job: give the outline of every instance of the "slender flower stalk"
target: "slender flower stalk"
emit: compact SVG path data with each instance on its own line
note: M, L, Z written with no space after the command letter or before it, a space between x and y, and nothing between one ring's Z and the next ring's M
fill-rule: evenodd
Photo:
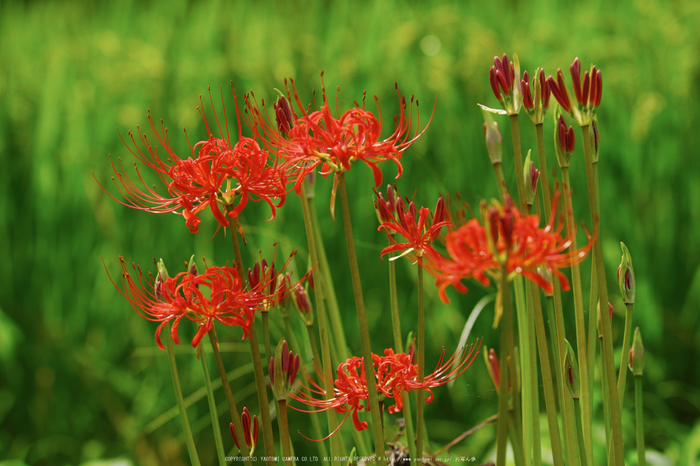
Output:
M206 359L206 353L205 346L201 342L198 348L199 356L202 366L204 379L211 419L219 466L226 466L225 454L223 444L219 422L219 418L215 399L212 388L209 371Z
M518 410L522 413L519 427L522 433L523 452L526 466L532 464L535 436L535 422L539 423L539 416L534 416L535 408L534 396L537 391L537 383L533 384L533 373L535 379L537 374L531 363L532 346L535 342L530 339L529 327L533 320L528 314L532 307L530 288L525 291L521 277L517 277L514 281L517 323L519 339L519 353L520 357L517 362L520 366L522 385L521 398L522 408Z
M183 397L174 353L172 340L170 332L166 332L165 338L168 352L168 356L171 374L177 403L183 428L184 437L190 459L193 466L199 466L200 464L190 425L188 419Z
M341 206L349 259L354 294L364 360L366 374L372 373L371 364L371 347L365 311L363 293L360 278L349 209L347 192L344 174L341 173L338 188L340 190ZM375 453L377 461L385 456L384 435L382 427L382 414L379 409L379 402L376 387L376 382L372 377L368 377L367 384L369 395L369 409L372 416L372 425L375 447ZM418 436L420 442L420 432L417 428Z
M622 358L617 386L620 405L622 407L624 399L626 380L625 358L629 350L632 336L632 317L636 291L636 283L632 261L629 251L624 243L621 243L622 253L621 263L617 272L620 289L626 308L625 325L622 352L623 360Z
M582 126L589 204L592 220L593 230L598 233L593 245L599 296L599 302L602 306L609 301L608 297L606 277L601 238L600 213L598 202L597 188L593 171L593 151L590 138L590 126ZM612 442L612 448L614 452L614 464L620 466L624 464L624 457L621 427L621 415L619 399L615 380L611 323L609 319L602 318L603 338L603 356L605 368L607 375L608 392L610 410Z
M635 380L635 404L636 426L636 436L638 459L639 466L646 466L644 433L643 424L643 403L642 380L643 373L645 352L639 328L635 329L634 342L629 354L629 368L633 373Z
M583 303L583 295L579 263L575 261L571 262L572 284L574 299L574 306L576 341L580 365L577 366L580 373L580 383L582 388L580 396L583 407L583 419L585 448L592 453L591 443L592 439L590 430L591 426L591 393L589 392L588 353L586 335L586 327ZM572 243L572 248L576 249L576 227L573 210L572 199L572 190L569 172L569 162L574 148L574 136L573 129L570 125L567 130L563 115L559 115L555 131L555 145L562 172L565 204L567 233Z
M507 275L504 270L501 275L501 280L499 284L500 301L503 307L502 326L500 333L500 341L501 355L499 367L499 383L497 388L499 392L498 419L497 432L497 455L496 466L505 466L506 456L506 448L508 428L509 406L509 386L515 384L510 381L510 371L507 362L512 353L508 350L513 343L512 314L512 308L510 294L510 287L507 280Z
M315 297L318 322L318 329L320 337L323 372L324 376L321 382L324 386L324 392L327 399L332 398L332 365L331 360L329 334L325 317L324 306L324 289L320 272L316 266L312 272L315 285ZM301 188L302 192L300 197L302 205L303 214L309 252L313 264L319 263L314 232L311 219L311 215L305 187L302 183ZM342 432L331 437L331 459L333 466L340 465L339 457L343 454ZM327 413L329 430L333 433L338 431L339 425L336 412L328 409Z

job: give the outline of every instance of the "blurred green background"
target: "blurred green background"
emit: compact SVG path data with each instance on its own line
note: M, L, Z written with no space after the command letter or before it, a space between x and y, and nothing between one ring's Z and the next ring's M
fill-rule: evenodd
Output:
M195 107L210 84L217 91L222 84L229 112L232 108L229 80L240 91L272 99L286 76L295 78L304 97L319 86L322 69L330 90L340 84L339 103L345 109L365 90L380 97L386 122L397 109L394 82L421 101L423 122L437 94L436 112L428 132L404 154L399 190L427 206L433 207L438 194L457 191L472 205L498 194L483 143L482 118L476 102L497 106L487 79L493 56L517 51L523 70L542 66L549 75L580 57L585 69L592 61L603 71L603 102L599 110L601 138L600 179L605 258L613 303L623 310L614 276L620 255L618 241L625 241L633 255L638 285L635 325L641 326L647 350L645 385L646 442L658 464L695 464L700 450L700 315L700 241L699 111L700 87L700 7L696 1L624 0L617 2L398 2L113 2L1 2L0 8L0 257L0 465L186 464L187 460L166 359L153 340L155 326L137 316L109 282L100 257L118 277L118 254L149 269L153 257L163 257L173 272L193 253L220 265L231 258L230 243L221 232L211 240L217 225L206 212L198 235L189 234L180 216L150 215L118 205L101 192L91 172L104 184L110 177L108 153L133 161L117 133L147 126L146 109L169 125L172 145L182 156L188 152L182 126L194 140L207 137ZM386 239L376 231L370 170L359 166L347 176L375 353L391 344L388 322L387 263L378 258ZM437 448L497 411L496 397L480 356L451 389L441 388L425 413L433 444ZM293 193L272 223L265 205L249 205L243 218L253 257L279 240L281 253L298 248L300 259L306 256L300 205ZM470 309L489 291L472 284L467 295L452 294L451 305L441 303L433 286L427 286L428 367L443 347L453 352ZM330 180L318 181L317 205L338 289L350 345L360 352L342 226L327 215ZM189 410L204 465L215 462L215 455L200 367L189 344L182 344L178 358L185 395L199 396ZM229 371L240 367L241 404L257 410L246 353L240 354L240 332L221 329ZM401 260L398 272L404 331L415 327L415 268ZM484 462L492 448L496 431L491 425L452 450ZM577 217L589 223L579 131L572 171ZM472 338L483 335L487 346L496 346L489 308L477 322ZM628 396L623 421L625 442L633 459L634 421ZM520 119L524 149L535 147L534 130L524 114ZM291 413L291 432L310 434L306 414ZM502 120L506 161L511 154L508 124ZM622 312L613 321L617 345L621 346ZM296 437L297 452L314 452L314 446ZM385 166L385 182L392 181L396 167ZM508 180L514 188L513 166L504 163ZM544 131L549 142L553 124L548 118ZM183 343L193 329L182 328ZM549 145L550 167L556 164Z

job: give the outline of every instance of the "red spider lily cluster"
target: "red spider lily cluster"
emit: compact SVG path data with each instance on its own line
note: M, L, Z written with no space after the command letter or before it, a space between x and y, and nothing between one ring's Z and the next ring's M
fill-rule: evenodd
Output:
M134 166L140 183L136 183L127 175L120 157L118 166L111 162L115 175L112 179L123 199L116 198L103 187L106 193L118 202L129 207L153 213L177 213L184 217L191 232L197 232L201 221L197 215L208 206L218 223L224 227L229 226L229 218L235 219L245 207L249 200L266 202L270 207L273 219L277 208L285 202L287 176L274 157L262 149L255 140L240 135L238 142L232 143L225 118L225 135L216 117L221 137L215 137L212 133L203 110L199 109L208 133L208 139L196 143L190 148L191 156L185 159L179 157L171 147L167 129L163 126L158 130L149 112L148 117L152 131L167 157L167 161L149 141L146 135L138 129L138 138L143 148L138 144L133 133L129 132L133 145L125 144L138 161L153 171L165 186L166 194L160 194L154 184L152 188L144 179L136 161Z
M258 442L259 432L259 425L257 416L251 416L247 407L244 407L241 416L241 421L244 435L244 439L249 450L250 454L252 454ZM242 451L233 423L229 423L230 431L237 448Z
M571 95L565 83L562 70L558 68L556 81L551 75L548 79L548 83L552 93L557 100L564 111L571 114L581 125L585 125L590 124L591 119L600 103L602 96L602 74L595 65L592 65L590 71L585 71L582 86L581 79L581 65L580 61L577 57L570 67L570 70L577 106L572 105Z
M433 372L425 376L422 382L418 382L418 366L414 364L412 355L404 353L395 354L392 348L385 349L383 356L373 354L373 365L378 394L382 400L393 399L395 403L388 408L389 413L398 413L403 408L401 393L419 389L428 392L425 402L431 403L434 397L431 389L448 383L463 374L469 367L478 353L481 342L454 353L446 362L444 350ZM359 411L369 411L367 382L362 358L353 356L337 368L337 379L333 381L334 397L329 399L317 398L313 395L323 396L327 393L306 374L309 385L300 384L307 391L290 392L289 396L298 402L317 409L307 410L290 406L298 411L307 412L318 412L334 409L340 413L347 412L345 419L351 414L354 427L359 431L366 429L369 423L359 420ZM317 367L316 372L321 379L325 379L322 370Z
M571 240L561 235L563 225L554 226L554 215L543 229L539 227L540 219L539 215L524 215L508 200L505 206L493 205L487 208L485 202L481 202L485 225L473 218L463 225L447 234L446 241L447 256L429 256L425 268L435 276L441 298L445 302L450 302L444 290L450 285L462 293L468 290L460 281L467 278L473 278L485 285L490 283L489 277L496 280L504 270L509 278L515 274L519 274L531 280L547 292L551 292L552 284L537 273L537 266L545 268L558 278L564 291L570 289L565 275L558 270L583 260L592 246L592 242L590 237L587 245L576 250L567 250L571 244ZM556 212L558 193L554 197L552 211Z
M297 193L301 193L301 183L308 174L314 172L319 166L324 177L331 173L340 174L350 169L353 162L362 161L372 169L376 187L381 184L383 176L378 164L388 160L393 161L398 167L397 179L402 174L403 168L400 162L401 155L426 129L427 125L419 133L419 120L414 133L412 108L396 87L400 108L399 114L395 118L395 129L389 137L381 139L383 123L381 111L376 97L378 117L364 108L364 98L362 107L356 106L339 115L333 115L324 85L322 92L322 104L320 109L313 111L308 110L299 97L292 79L290 88L286 85L287 97L280 97L274 106L277 125L272 124L263 105L258 107L252 94L246 97L247 111L252 116L248 124L271 152L285 161L284 166L293 182ZM295 111L290 101L297 105ZM336 176L333 191L335 193Z
M375 191L377 196L375 203L375 208L382 223L377 230L385 229L392 244L382 250L381 257L390 252L403 251L399 257L408 254L419 259L425 254L438 256L437 252L431 245L437 238L442 228L452 224L445 220L445 208L443 199L439 197L433 215L428 208L422 207L418 210L412 201L406 205L393 187L387 186L387 199L380 193ZM397 233L407 240L405 242L397 242L393 234ZM428 220L432 217L432 221Z
M160 335L164 326L172 321L171 331L173 340L176 344L180 343L177 331L180 321L185 317L198 324L198 330L191 343L193 347L197 347L203 337L213 326L215 321L231 327L240 327L243 331L243 339L247 338L249 329L253 322L255 312L274 305L287 296L276 291L274 285L277 279L273 266L269 268L263 263L263 274L255 276L255 272L249 272L249 277L254 278L247 284L243 283L236 268L228 267L208 267L203 274L196 273L196 269L182 272L173 277L164 276L159 272L154 280L150 274L147 279L139 267L133 266L135 274L130 273L123 258L121 257L123 288L112 281L122 295L129 301L136 312L147 320L160 322L155 334L157 345L164 350ZM255 268L259 271L260 267L257 263Z

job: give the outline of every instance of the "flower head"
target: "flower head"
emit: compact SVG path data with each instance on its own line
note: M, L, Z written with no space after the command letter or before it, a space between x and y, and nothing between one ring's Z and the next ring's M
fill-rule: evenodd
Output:
M523 74L523 78L521 84L523 92L523 104L529 117L530 117L534 124L543 124L549 106L550 92L551 92L543 70L539 68L535 71L531 87L529 77L527 70Z
M422 382L418 382L418 369L408 354L404 353L395 354L392 349L386 349L383 356L373 354L373 366L377 389L382 407L385 400L392 399L395 403L388 408L389 413L396 413L403 408L401 394L416 389L427 390L426 404L432 402L434 396L431 389L448 383L466 371L478 353L481 342L455 352L446 362L443 352L433 372L425 376ZM291 407L299 411L314 412L336 409L340 413L347 412L346 418L351 414L354 427L359 431L366 429L369 423L359 420L359 411L369 411L368 392L363 358L353 356L337 368L337 378L333 381L334 397L329 399L318 399L312 395L325 396L325 390L318 385L306 374L308 385L300 384L304 391L288 394L291 398L301 403L317 409L309 410ZM320 378L325 379L322 370L317 367L316 372Z
M195 268L190 265L187 270L169 279L161 262L156 278L146 278L139 267L133 266L135 279L128 270L121 256L123 287L118 286L112 279L113 284L139 314L148 320L162 322L156 331L156 342L160 348L165 349L159 336L165 324L172 321L172 339L179 345L177 328L182 318L186 317L198 325L198 330L192 341L192 346L196 347L207 332L211 330L215 321L228 326L239 326L243 331L243 338L246 339L256 311L262 311L286 296L275 290L277 276L267 271L246 285L240 277L237 269L230 267L209 267L202 273L197 273Z
M441 256L437 261L428 255L426 269L435 276L441 298L446 302L450 302L445 293L446 288L451 285L461 292L467 292L466 288L460 281L466 278L473 278L487 286L491 279L499 279L502 273L506 273L509 280L517 273L533 281L545 291L551 292L552 284L536 271L539 266L547 270L558 278L563 289L569 289L568 279L558 270L583 259L592 246L591 238L586 246L573 251L567 250L571 244L571 239L561 236L562 225L554 227L554 215L543 228L539 227L540 219L538 215L524 215L516 208L508 196L506 205L501 205L495 201L489 206L482 200L482 222L474 218L447 235L446 242L448 257ZM556 212L556 203L561 194L555 193L552 211Z
M583 86L581 82L581 65L580 61L577 57L570 67L570 71L574 90L574 95L576 102L572 102L572 96L565 84L562 71L558 68L556 81L551 75L547 81L552 93L557 100L564 111L571 114L581 126L589 125L595 115L596 109L600 105L602 96L602 73L597 69L595 65L591 66L590 71L585 71L583 79Z
M183 216L191 232L196 232L201 221L198 216L201 211L209 207L220 226L229 226L229 218L236 219L249 200L264 201L269 205L274 218L276 208L284 204L286 191L286 175L278 165L276 159L261 149L253 139L242 136L239 129L239 140L235 143L231 141L225 112L223 129L214 110L219 136L213 134L201 104L199 109L208 133L208 138L190 146L190 157L184 158L178 156L170 144L168 133L161 119L161 129L157 128L149 111L148 119L155 138L167 157L162 157L157 147L151 144L147 136L138 129L138 140L130 130L129 134L133 146L122 140L137 161L133 163L139 183L129 178L120 157L118 167L112 160L112 168L115 175L112 179L121 196L117 198L100 185L107 194L118 202L129 207L153 213L176 213ZM154 185L150 185L145 181L139 168L139 163L152 170L166 188L162 195Z
M558 118L555 121L554 139L556 156L559 164L561 168L568 168L575 146L575 135L572 126L568 125L568 130L563 114L562 116L557 109Z
M513 61L508 61L507 54L504 53L502 58L494 57L494 65L490 68L489 79L494 94L509 115L518 115L523 101L523 97L521 89L520 70L519 60L516 54L513 54Z
M247 457L252 455L258 442L259 432L259 425L257 416L251 416L247 407L244 407L241 416L241 422L243 430L245 443L248 449ZM234 441L239 450L243 452L235 431L234 424L230 423L229 427Z
M412 201L407 205L399 196L394 205L395 213L390 212L391 204L383 200L381 194L377 192L378 200L375 204L381 216L386 219L378 228L378 230L384 229L388 234L389 239L393 244L383 249L381 253L382 258L387 253L398 251L403 251L401 256L408 254L418 261L424 254L439 255L431 245L437 238L443 226L451 225L450 221L445 221L445 206L442 198L438 199L433 215L428 208L422 207L418 210ZM394 232L405 238L406 242L400 242L396 240Z
M401 112L395 119L395 129L386 139L381 139L383 122L380 107L376 97L378 116L365 109L364 105L351 108L341 115L336 111L334 116L324 85L322 89L322 104L320 109L312 111L303 104L295 88L294 81L290 79L291 89L286 85L287 98L283 101L278 100L275 106L277 124L273 126L262 104L262 108L257 105L252 94L245 99L250 119L248 123L254 133L262 139L268 149L285 161L285 167L294 181L297 194L301 193L301 183L307 175L319 168L324 176L335 172L333 198L339 175L350 169L353 162L362 161L372 169L376 187L382 183L382 173L377 164L388 160L396 163L398 170L397 178L402 174L401 155L426 129L427 124L420 133L418 123L413 133L412 96L409 105L396 87ZM287 104L294 101L296 107Z

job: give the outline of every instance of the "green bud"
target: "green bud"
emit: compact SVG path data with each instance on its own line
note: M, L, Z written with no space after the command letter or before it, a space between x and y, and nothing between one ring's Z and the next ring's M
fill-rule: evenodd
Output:
M502 161L502 136L497 123L496 123L489 111L482 109L484 117L484 131L487 149L492 164L496 165Z
M625 304L632 304L635 302L636 284L632 261L631 256L625 244L621 242L622 256L620 265L617 270L617 276L620 289Z
M157 264L158 275L162 281L166 281L169 277L170 278L162 258L157 262L156 266Z
M573 399L579 399L580 395L580 380L577 359L573 349L567 339L565 340L566 350L563 372L565 383Z
M523 176L524 180L526 204L529 206L533 205L535 199L537 184L539 176L539 170L535 168L534 164L531 160L531 150L529 150L523 168Z
M191 275L197 276L198 274L198 270L194 258L195 260L195 255L193 254L190 259L188 263L187 270Z
M640 329L638 326L635 330L632 346L629 354L630 360L629 367L635 377L640 377L643 375L645 351L642 340Z

